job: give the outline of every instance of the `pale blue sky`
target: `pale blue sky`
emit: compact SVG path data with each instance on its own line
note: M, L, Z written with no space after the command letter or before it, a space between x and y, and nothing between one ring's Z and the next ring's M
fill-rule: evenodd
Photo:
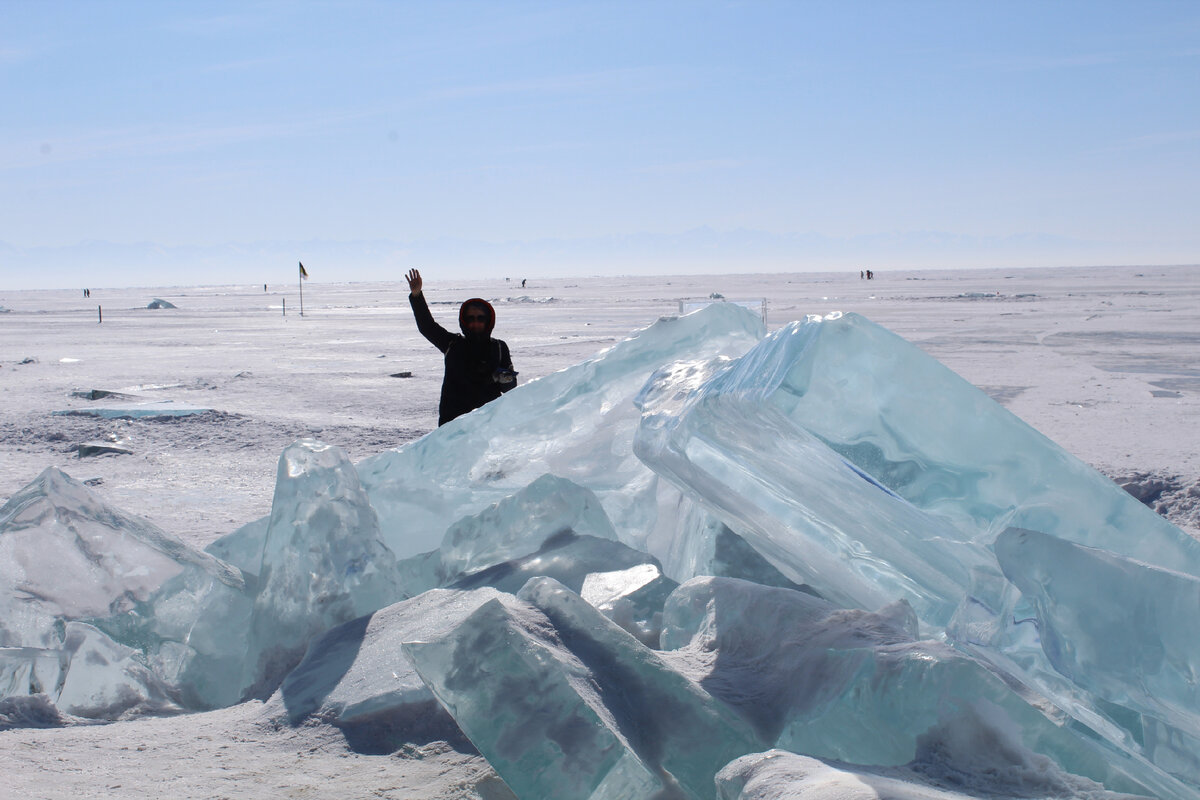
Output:
M462 2L139 2L0 0L0 285L10 288L276 282L294 278L296 260L304 260L314 281L397 279L412 265L431 276L667 273L1200 262L1200 2Z

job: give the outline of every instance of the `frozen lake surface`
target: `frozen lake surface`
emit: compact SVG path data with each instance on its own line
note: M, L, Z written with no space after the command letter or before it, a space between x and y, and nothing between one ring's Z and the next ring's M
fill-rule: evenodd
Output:
M106 501L200 547L269 511L279 452L300 437L313 437L343 447L355 461L419 437L434 427L442 357L416 333L403 284L306 284L302 318L296 286L189 287L77 291L0 292L0 372L4 401L0 416L0 497L6 499L51 465L88 484ZM1194 267L893 273L864 282L855 273L546 280L454 283L426 274L426 292L436 318L451 326L460 300L477 295L493 301L499 317L495 335L508 341L523 383L575 364L687 304L719 299L764 303L768 331L809 314L854 310L916 344L1072 453L1146 497L1177 524L1197 535L1200 468L1196 451L1200 387L1200 270ZM337 731L320 725L272 731L248 704L208 714L41 731L27 729L1 734L0 760L15 795L55 798L169 793L181 797L290 797L336 793L346 796L499 798L509 796L480 758L437 741L382 757L355 752ZM114 418L85 413L97 407L131 412ZM147 309L155 298L167 299L176 309Z
M278 454L290 443L306 435L343 447L355 461L418 437L435 427L442 356L415 332L404 283L307 284L303 318L296 285L93 289L89 300L79 291L0 291L0 385L5 396L0 418L0 497L8 498L49 465L92 484L104 499L200 546L269 511ZM508 341L523 383L582 361L664 315L679 313L680 301L705 301L714 293L730 300L765 300L768 331L813 312L856 311L918 345L1073 454L1111 477L1161 484L1182 503L1200 475L1200 362L1200 268L1179 267L885 273L868 282L853 274L633 277L519 281L449 282L428 275L426 291L436 318L452 326L460 300L481 295L497 307L497 337ZM114 419L53 415L63 410L164 401L213 411L175 418ZM79 444L117 442L132 455L80 459ZM169 300L178 309L147 309L154 298ZM96 389L130 397L89 399ZM1177 515L1175 521L1197 531L1196 519Z

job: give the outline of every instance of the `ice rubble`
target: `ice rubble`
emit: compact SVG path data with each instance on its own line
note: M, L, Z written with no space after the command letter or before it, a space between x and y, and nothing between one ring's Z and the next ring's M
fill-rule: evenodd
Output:
M111 719L129 713L226 705L275 690L266 712L291 725L313 717L338 726L364 751L385 752L407 741L468 736L520 798L765 798L851 780L912 782L917 774L987 793L1105 795L1105 790L1177 798L1199 797L1196 613L1200 604L1200 547L904 340L855 315L809 318L763 338L761 319L733 304L716 304L685 317L665 319L591 360L529 384L407 446L352 465L337 448L302 440L282 454L272 512L197 554L147 523L107 507L60 472L48 471L0 510L0 686L8 704L29 697L28 719L49 699L63 712Z

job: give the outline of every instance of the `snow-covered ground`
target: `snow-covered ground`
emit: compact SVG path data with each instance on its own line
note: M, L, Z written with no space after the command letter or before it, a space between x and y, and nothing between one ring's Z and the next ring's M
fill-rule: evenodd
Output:
M343 447L355 461L419 437L435 425L441 357L415 330L404 283L304 284L304 317L296 285L112 289L0 292L0 503L52 465L91 485L104 500L200 547L269 512L279 453L294 440L308 435ZM856 273L546 279L451 282L426 273L426 291L436 318L452 328L459 301L475 295L488 298L498 309L497 335L509 342L522 383L577 363L693 300L764 301L769 331L812 312L856 311L918 345L1075 455L1146 498L1176 524L1200 536L1200 363L1200 269L1195 266L885 273L864 281ZM1 796L59 798L132 796L147 793L186 797L294 797L497 798L510 796L480 757L440 742L383 756L356 752L336 730L319 724L277 729L256 703L206 714L44 730L26 728L0 733ZM87 410L96 390L211 411L165 419L114 419L54 412ZM129 453L81 457L80 444L113 444ZM157 298L177 308L146 308Z

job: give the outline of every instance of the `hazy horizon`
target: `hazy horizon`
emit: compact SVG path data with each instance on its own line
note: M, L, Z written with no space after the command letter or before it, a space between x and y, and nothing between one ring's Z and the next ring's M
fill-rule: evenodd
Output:
M934 278L956 273L966 280L969 274L1012 273L1015 278L1021 273L1122 270L1131 269L1151 271L1200 269L1200 264L1082 264L956 267L916 267L879 270L864 264L862 268L760 269L750 271L683 269L659 272L637 271L590 272L586 270L491 274L472 274L466 271L438 270L421 267L428 289L447 288L448 282L501 282L521 294L521 279L529 279L525 293L535 294L555 283L574 280L653 281L660 279L684 280L690 278L727 279L737 281L775 276L807 275L819 283L840 277L855 285L866 269L873 269L875 281L868 286L885 286L899 275L904 280L927 276ZM169 282L83 283L61 286L32 285L26 286L0 285L0 300L5 292L75 292L85 288L93 292L138 290L201 289L239 287L255 292L265 283L272 294L297 294L300 281L297 261L290 268L272 269L269 280L257 281L250 274L223 280L199 280L187 282ZM403 270L392 275L369 275L362 277L342 277L313 272L314 268L305 264L309 278L302 281L312 302L319 302L319 286L328 286L380 283L393 284L406 292Z

